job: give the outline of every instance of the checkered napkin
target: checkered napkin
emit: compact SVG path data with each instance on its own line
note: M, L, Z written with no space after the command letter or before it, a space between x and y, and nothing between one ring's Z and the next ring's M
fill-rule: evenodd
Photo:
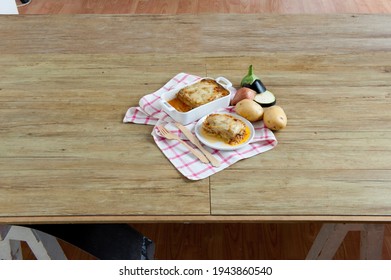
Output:
M251 143L239 149L230 151L223 151L210 148L206 146L204 147L213 154L222 164L218 167L214 167L210 164L203 163L186 149L178 140L169 140L161 136L157 128L158 125L164 125L168 130L177 135L191 146L195 148L174 124L175 121L162 110L160 99L162 94L175 88L187 85L201 79L200 77L183 73L179 73L161 88L157 91L142 97L139 103L139 107L133 107L128 109L123 120L126 123L134 123L152 125L156 125L151 133L157 145L174 166L187 178L193 180L197 180L206 178L224 169L242 159L251 157L274 148L278 143L273 133L265 127L262 121L253 123L255 130L255 136ZM234 113L234 107L229 107L218 110L218 112ZM194 133L195 122L185 126ZM233 87L230 91L236 91Z

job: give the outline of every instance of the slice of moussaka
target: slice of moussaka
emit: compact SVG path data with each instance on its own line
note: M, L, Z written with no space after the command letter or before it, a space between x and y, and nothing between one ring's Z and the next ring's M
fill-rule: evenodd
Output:
M216 136L221 139L225 142L231 145L237 144L244 138L246 129L246 124L242 120L238 119L233 116L225 114L212 114L207 116L205 120L202 125L203 128L206 133Z
M214 80L210 79L203 79L198 82L194 84L187 86L179 91L177 95L177 98L184 103L192 108L195 108L208 103L222 97L226 96L231 93L221 85Z

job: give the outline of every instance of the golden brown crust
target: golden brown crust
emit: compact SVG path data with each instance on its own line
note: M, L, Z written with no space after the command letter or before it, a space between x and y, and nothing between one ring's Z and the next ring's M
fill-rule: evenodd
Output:
M212 114L207 117L203 123L202 127L203 127L204 131L210 134L215 135L224 140L227 144L234 145L240 143L243 139L245 135L246 125L243 121L234 117L230 115L224 114Z
M208 103L222 97L229 95L229 91L222 86L214 80L210 79L202 79L202 80L192 85L186 87L180 90L177 95L177 98L184 103L192 108L195 108Z

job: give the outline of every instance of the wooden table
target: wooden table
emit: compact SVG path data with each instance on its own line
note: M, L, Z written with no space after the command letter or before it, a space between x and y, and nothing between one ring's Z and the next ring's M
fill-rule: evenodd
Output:
M369 222L391 222L391 16L385 15L214 15L149 16L101 15L27 16L0 16L0 222L10 224L96 222L228 222L239 221L256 222L315 221L368 223ZM152 126L121 123L127 107L136 106L141 97L156 90L177 73L182 72L211 77L225 76L237 86L251 63L256 73L274 94L288 115L288 128L275 134L279 142L275 149L252 158L241 161L204 180L191 182L180 175L158 149L151 136Z

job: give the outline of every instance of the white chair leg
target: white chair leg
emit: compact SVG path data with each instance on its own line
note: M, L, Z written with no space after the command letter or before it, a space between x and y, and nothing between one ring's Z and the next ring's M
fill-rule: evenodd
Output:
M313 244L306 258L307 260L312 259L316 259L329 260L333 258L336 252L342 243L346 235L350 231L360 231L361 236L360 247L360 259L370 259L374 260L381 259L384 233L384 225L380 224L345 224L325 223L322 227Z
M6 239L6 237L11 226L7 225L0 225L0 260L10 260L14 259L19 256L20 248L20 241L19 244L19 248L15 248L18 244L14 242L12 242L8 239ZM14 258L14 253L16 253L16 254Z
M360 254L360 258L364 260L382 260L382 253L384 234L384 228L385 228L384 224L366 224L361 234Z
M306 258L308 260L318 259L321 260L331 260L335 254L339 247L343 241L347 233L346 227L342 224L326 223L322 227L315 240Z
M8 231L5 236L3 229L2 239L3 239L0 243L0 254L1 258L8 259L13 259L22 258L22 253L20 247L20 241L26 241L31 250L37 259L44 260L48 260L52 259L59 260L65 260L66 257L63 251L56 238L43 232L25 227L17 226L9 226Z
M16 260L22 260L23 258L22 252L21 241L17 240L9 240L10 244L11 254L13 258L11 259Z
M11 249L11 245L9 240L4 240L0 241L0 260L11 260L13 259Z
M32 232L35 236L37 242L33 242L32 244L28 243L35 256L39 259L65 260L67 259L63 251L56 238L53 236L37 230L32 230Z

